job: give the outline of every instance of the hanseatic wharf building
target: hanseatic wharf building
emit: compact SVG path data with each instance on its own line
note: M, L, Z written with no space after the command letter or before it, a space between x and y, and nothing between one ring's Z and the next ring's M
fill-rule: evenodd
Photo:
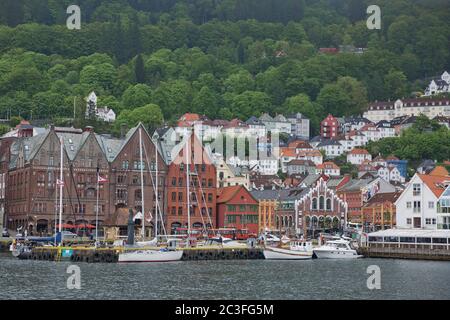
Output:
M6 181L4 189L5 226L10 229L25 228L32 234L51 234L58 220L57 181L60 174L60 159L61 141L63 145L63 223L69 225L96 224L97 191L98 200L99 226L107 220L112 221L121 213L128 214L130 207L135 212L142 211L142 196L144 196L146 217L155 213L156 199L154 184L158 180L161 211L164 211L165 195L164 189L167 166L166 162L156 150L156 146L143 126L139 124L120 139L105 135L96 134L90 126L84 130L71 128L58 128L53 126L36 135L30 134L20 134L8 144L8 148L2 149L2 174ZM141 164L144 168L144 193L141 192L140 173ZM140 146L139 133L141 131L144 159L140 164ZM97 175L108 180L97 185ZM155 179L157 171L160 179ZM157 162L159 171L155 169Z

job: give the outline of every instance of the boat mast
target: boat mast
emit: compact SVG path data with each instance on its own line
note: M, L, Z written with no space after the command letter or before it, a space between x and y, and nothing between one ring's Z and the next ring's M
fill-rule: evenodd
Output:
M140 126L139 130L139 134L140 154L140 172L141 192L142 212L142 227L141 234L143 238L143 241L145 241L145 211L144 192L144 185L143 176L144 178L143 171L143 164L142 145L142 127Z
M159 182L158 177L158 147L157 143L155 143L155 147L156 169L155 188L156 201L155 208L155 237L157 241L158 233L158 212L159 214L158 206L159 208L158 185Z
M190 246L189 242L190 234L190 188L189 169L190 171L189 164L189 142L190 138L189 136L186 145L186 174L187 194L187 212L188 218L187 216L188 224L188 228L187 233L188 231L188 235L187 240L188 238L187 246Z
M61 237L60 244L60 246L63 242L62 225L63 202L63 189L64 185L63 178L63 139L61 136L60 141L60 174L59 195L59 232Z

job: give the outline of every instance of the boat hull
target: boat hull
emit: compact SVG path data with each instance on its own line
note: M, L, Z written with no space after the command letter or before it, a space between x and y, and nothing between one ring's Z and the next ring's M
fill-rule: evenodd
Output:
M298 251L285 249L275 248L266 248L263 252L265 259L270 260L303 260L312 259L313 252L302 251Z
M349 251L339 250L325 250L315 249L314 252L315 256L319 259L353 259L360 258L363 256L356 254L358 253L354 250Z
M162 262L169 262L180 261L183 255L183 251L171 251L150 250L138 251L123 253L119 254L118 263L141 263Z

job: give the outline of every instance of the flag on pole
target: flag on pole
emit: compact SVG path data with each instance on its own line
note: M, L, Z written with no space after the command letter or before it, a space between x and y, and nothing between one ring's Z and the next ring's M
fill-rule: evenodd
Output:
M63 188L65 184L63 180L57 179L57 186L60 187L62 186Z
M153 220L153 216L151 211L149 211L149 218L145 220L147 220L147 222L151 222Z
M107 179L102 177L99 175L98 176L98 183L105 183L109 181Z

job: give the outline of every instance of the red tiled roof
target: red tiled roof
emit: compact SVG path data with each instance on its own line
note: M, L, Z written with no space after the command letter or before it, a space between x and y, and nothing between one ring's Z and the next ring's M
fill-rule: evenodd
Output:
M192 113L187 113L183 115L179 120L180 121L196 121L200 120L200 116L198 114Z
M445 186L444 182L450 181L450 176L437 176L421 174L417 174L420 178L428 187L435 195L436 197L440 197L441 195L445 190Z
M242 187L243 189L243 186L232 186L228 187L220 188L218 190L218 196L217 203L225 203L231 200Z
M339 165L338 167L334 162L323 162L325 163L316 165L316 168L319 169L340 169Z
M362 154L369 155L369 152L367 150L358 148L355 148L351 150L350 153L351 154L355 155L358 154Z

